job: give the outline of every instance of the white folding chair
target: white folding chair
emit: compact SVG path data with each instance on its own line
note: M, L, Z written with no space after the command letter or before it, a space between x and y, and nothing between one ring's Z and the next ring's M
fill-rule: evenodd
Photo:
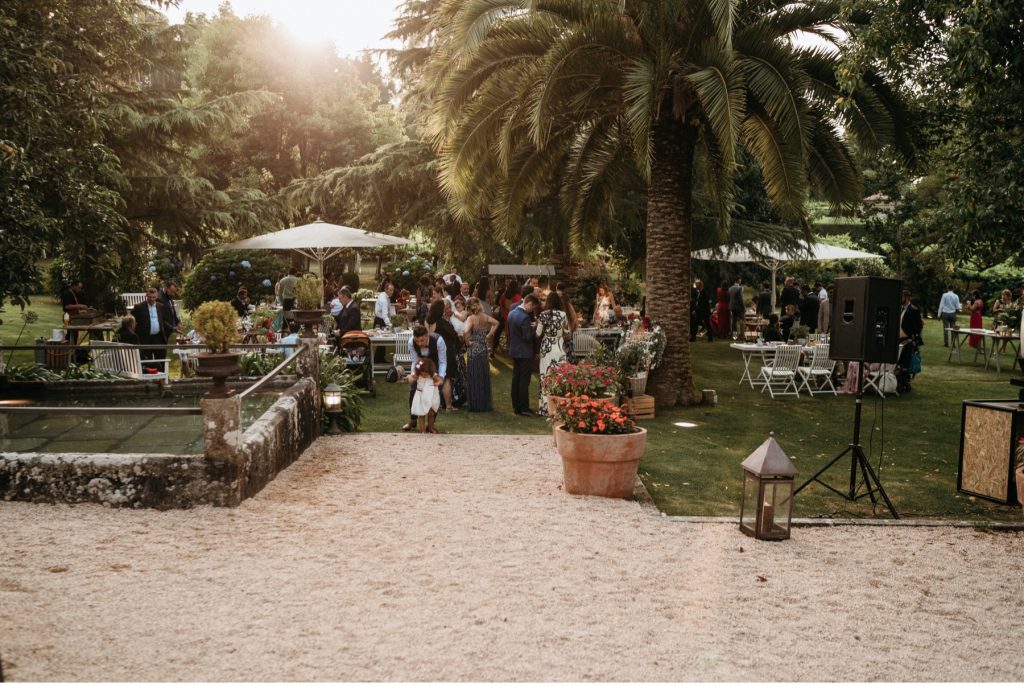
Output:
M762 366L759 376L773 399L778 395L792 395L799 396L799 388L797 384L797 370L802 347L798 345L784 345L776 346L774 358L771 364Z
M864 380L864 392L872 391L880 396L884 397L887 394L892 394L899 395L896 390L897 386L897 380L895 374L896 364L881 364L877 370L866 370Z
M837 394L832 378L836 362L829 358L829 344L818 344L814 348L809 366L798 366L798 374L801 379L800 388L806 388L809 394L822 393L828 393ZM815 386L811 387L811 379L817 380Z

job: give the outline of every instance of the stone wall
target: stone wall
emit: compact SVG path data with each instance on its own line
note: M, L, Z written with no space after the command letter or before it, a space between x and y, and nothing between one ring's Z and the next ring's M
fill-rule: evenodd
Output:
M294 462L319 434L319 398L316 382L304 377L291 386L234 444L234 450L230 456L182 456L151 454L78 454L0 453L0 499L55 503L92 502L117 507L172 509L201 505L234 506L257 493L284 468Z

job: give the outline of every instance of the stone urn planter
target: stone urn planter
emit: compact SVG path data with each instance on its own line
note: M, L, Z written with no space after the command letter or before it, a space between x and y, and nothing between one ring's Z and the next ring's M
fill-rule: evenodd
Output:
M204 398L226 398L232 396L235 392L226 386L226 379L230 376L237 375L240 371L239 359L240 353L202 353L193 357L196 362L196 373L201 376L212 377L213 385Z
M316 309L314 310L292 310L292 314L295 321L302 325L302 331L300 336L304 338L312 338L317 335L312 329L312 325L318 324L322 321L325 310Z
M615 498L625 498L633 495L638 466L643 456L646 442L646 430L638 427L635 432L624 434L584 434L565 431L563 424L555 428L557 449L562 458L565 489L567 493Z

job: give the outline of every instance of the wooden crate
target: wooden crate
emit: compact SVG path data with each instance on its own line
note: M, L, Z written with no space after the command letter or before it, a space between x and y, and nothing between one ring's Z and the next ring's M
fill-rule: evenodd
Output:
M627 412L636 419L653 419L655 416L655 406L654 397L647 395L637 395L627 400Z

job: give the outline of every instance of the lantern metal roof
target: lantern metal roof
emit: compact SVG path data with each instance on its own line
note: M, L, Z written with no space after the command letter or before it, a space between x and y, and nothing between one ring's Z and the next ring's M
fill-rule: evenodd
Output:
M795 476L798 472L796 468L776 440L773 434L742 462L742 468L758 476L767 476L790 477Z

